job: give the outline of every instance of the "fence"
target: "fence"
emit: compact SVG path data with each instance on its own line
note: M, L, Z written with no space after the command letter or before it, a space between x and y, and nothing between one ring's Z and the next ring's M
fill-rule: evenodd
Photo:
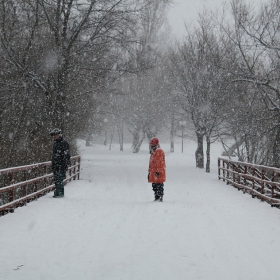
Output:
M0 170L0 183L2 187L0 189L0 216L9 212L13 212L16 207L22 206L29 202L38 198L39 197L44 195L54 189L54 185L53 174L51 170L51 161L45 162L36 164L9 168ZM63 181L66 183L72 180L79 179L80 171L80 166L81 156L73 156L71 159L71 165L68 169L66 179Z
M218 178L221 179L228 184L230 184L238 189L251 194L253 198L256 197L260 199L269 203L273 207L280 207L280 169L276 168L259 165L252 164L224 159L222 158L218 158Z

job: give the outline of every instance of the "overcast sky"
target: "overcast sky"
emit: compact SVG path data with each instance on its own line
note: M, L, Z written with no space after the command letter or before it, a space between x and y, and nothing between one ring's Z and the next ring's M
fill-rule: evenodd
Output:
M221 10L223 2L228 2L229 4L230 0L174 0L174 4L172 6L169 10L168 15L168 19L171 26L173 33L178 38L182 38L185 32L184 21L188 24L196 21L199 13L205 8L210 9L217 10L215 9ZM255 5L262 3L268 2L268 0L244 0L244 1L252 3Z

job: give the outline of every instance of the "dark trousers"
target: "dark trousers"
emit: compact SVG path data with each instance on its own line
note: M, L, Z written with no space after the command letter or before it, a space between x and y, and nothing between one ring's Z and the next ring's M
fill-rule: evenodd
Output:
M60 172L56 171L55 173L54 171L54 178L55 186L54 195L57 196L64 196L64 184L63 180L64 180L66 174L64 173L66 172Z
M162 183L152 183L152 187L155 195L155 197L163 196L164 194L164 184Z

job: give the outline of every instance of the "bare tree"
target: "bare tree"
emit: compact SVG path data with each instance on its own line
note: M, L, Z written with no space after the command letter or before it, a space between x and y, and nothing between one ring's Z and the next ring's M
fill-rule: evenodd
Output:
M163 88L163 84L162 75L159 75L160 71L161 52L158 42L162 27L165 22L165 9L168 1L157 0L151 2L146 6L141 15L139 23L139 43L135 44L135 48L131 51L135 59L131 62L135 67L135 71L129 75L127 75L127 95L129 98L129 110L127 120L129 130L133 136L132 150L136 153L139 151L143 141L146 137L150 138L156 135L162 126L163 117L162 112L164 111Z
M190 32L185 42L178 46L177 50L174 54L172 60L181 94L181 103L182 107L191 117L196 132L198 146L195 153L196 161L196 166L200 168L204 168L204 162L203 139L205 135L207 145L206 154L207 158L206 165L206 172L210 172L210 143L215 140L215 132L223 121L222 114L222 106L227 94L226 88L227 86L225 75L222 66L222 59L225 50L223 50L212 20L207 17L202 16L200 20L200 26L194 31Z
M11 155L15 156L12 162L20 162L19 157L26 163L48 158L49 140L47 136L49 127L60 126L73 146L77 133L84 133L90 127L94 130L97 122L92 119L99 116L94 111L100 107L100 101L107 92L108 80L112 78L111 72L117 73L119 69L114 69L121 50L127 49L129 44L136 40L136 29L141 9L147 5L146 1L113 0L103 1L99 0L81 1L39 0L33 1L17 0L0 0L0 58L1 62L0 85L1 94L0 99L1 104L8 106L6 110L1 110L1 135L9 135L8 140L1 136L1 150L8 158L12 159ZM3 164L13 164L3 159ZM37 153L33 153L36 146Z
M231 73L233 81L238 84L247 84L247 88L250 87L251 96L255 97L253 104L257 105L254 113L250 110L253 114L254 118L252 122L244 120L243 121L250 128L240 134L239 144L244 143L247 154L245 158L251 162L265 162L274 166L280 166L280 148L279 102L279 48L280 44L279 37L278 21L279 9L279 1L272 0L258 11L238 0L231 2L231 7L234 23L225 24L223 24L224 31L235 47L236 58L234 63L235 65L235 71ZM260 147L262 147L263 152L255 152ZM255 100L259 100L259 105L256 104ZM248 106L248 110L254 107ZM265 115L259 113L265 111ZM259 124L263 124L261 130ZM249 138L251 145L247 143ZM244 94L248 95L248 91Z

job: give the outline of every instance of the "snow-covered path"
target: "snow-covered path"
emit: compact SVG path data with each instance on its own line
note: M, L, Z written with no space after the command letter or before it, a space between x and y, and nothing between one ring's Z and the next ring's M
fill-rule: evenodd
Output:
M164 202L153 202L153 195L151 185L147 183L148 149L132 154L128 149L119 153L117 144L110 152L105 146L82 147L82 169L81 180L72 182L65 187L66 196L62 199L52 199L52 193L15 211L15 213L0 217L0 279L7 280L166 280L197 280L275 280L280 278L280 210L240 192L217 179L216 160L212 162L212 171L207 175L204 170L196 169L193 156L195 145L189 141L181 154L179 144L176 153L169 153L168 145L162 145L166 152L167 172ZM220 149L214 145L213 153L220 154Z

